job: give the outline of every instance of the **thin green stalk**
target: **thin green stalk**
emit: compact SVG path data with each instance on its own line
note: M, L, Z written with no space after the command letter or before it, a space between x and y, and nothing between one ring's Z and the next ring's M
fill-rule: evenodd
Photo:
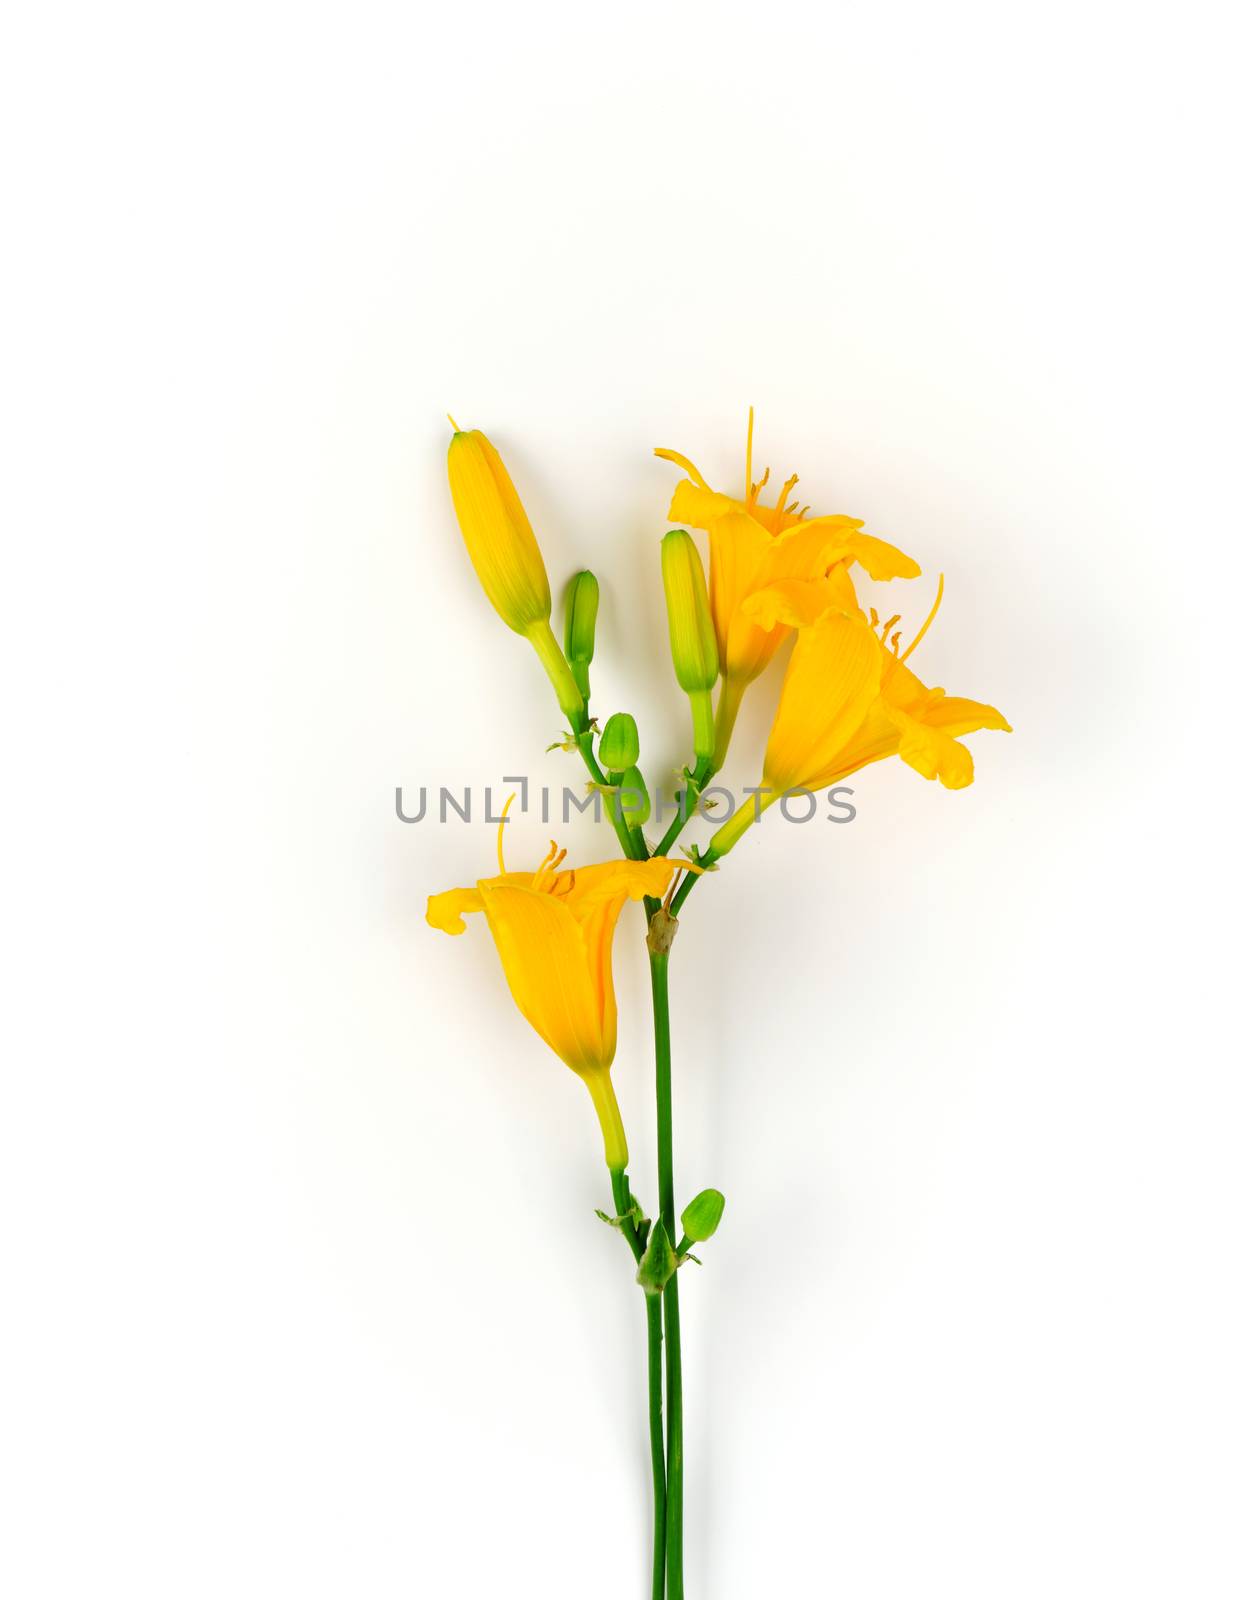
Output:
M653 1519L652 1600L665 1600L667 1567L667 1485L662 1412L662 1296L645 1295L648 1337L648 1377L650 1444L654 1496Z
M694 814L700 791L715 769L710 758L701 758L692 772L688 786L679 792L676 802L676 815L653 853L657 857L667 856L683 829Z
M677 1274L673 1276L663 1290L666 1372L667 1578L668 1600L683 1600L682 1543L683 1519L683 1430L680 1327ZM671 1240L676 1239L672 1136L672 1087L668 975L669 953L649 949L653 1000L656 1067L658 1175L661 1220Z
M667 1547L667 1489L662 1412L663 1389L662 1374L662 1309L660 1296L646 1294L649 1427L653 1493L652 1600L665 1600ZM632 1202L626 1173L611 1170L610 1174L616 1215L623 1216L629 1211ZM637 1263L642 1255L643 1247L634 1225L629 1222L624 1225L623 1231Z
M687 898L704 873L700 872L688 871L685 878L674 895L670 904L670 916L676 919ZM711 848L699 858L699 864L706 870L714 864L716 858Z

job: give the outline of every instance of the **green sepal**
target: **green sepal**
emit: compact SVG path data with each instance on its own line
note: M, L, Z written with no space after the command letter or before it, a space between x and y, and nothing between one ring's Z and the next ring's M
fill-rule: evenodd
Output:
M611 1216L599 1208L594 1208L597 1217L611 1227L623 1227L629 1223L637 1227L645 1221L641 1208L638 1203L633 1201L631 1205L625 1213L620 1216Z
M719 1226L725 1206L725 1199L721 1192L709 1187L698 1194L683 1211L681 1218L684 1234L691 1243L706 1241L711 1238Z
M667 1233L661 1221L657 1219L653 1224L648 1242L639 1264L636 1280L646 1293L651 1295L660 1294L677 1269L678 1262Z

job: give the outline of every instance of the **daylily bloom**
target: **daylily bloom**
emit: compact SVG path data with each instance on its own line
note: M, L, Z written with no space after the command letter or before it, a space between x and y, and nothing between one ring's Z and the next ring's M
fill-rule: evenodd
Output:
M757 482L752 480L753 413L749 412L743 500L713 490L693 462L675 450L657 449L654 454L681 467L687 475L675 490L669 510L669 520L708 532L710 551L710 599L723 680L717 707L716 768L722 765L742 696L748 684L765 669L790 629L783 622L764 629L745 611L750 597L783 580L816 580L837 567L846 572L855 561L875 580L919 576L920 566L892 544L861 532L862 521L842 515L809 517L807 508L789 500L799 476L788 478L774 506L763 506L759 497L769 478L768 468Z
M753 597L746 609L759 626L782 624L800 629L765 754L763 791L756 804L740 811L716 832L710 846L717 857L729 850L758 814L785 792L826 788L871 763L896 755L927 779L938 778L946 788L961 789L974 781L973 759L958 737L981 729L1012 730L996 708L927 687L905 663L930 628L942 600L942 581L931 613L907 649L899 655L898 615L882 624L875 610L865 617L844 574L832 573L824 580L783 582Z
M455 936L465 931L464 913L483 912L494 939L513 998L522 1014L546 1043L587 1085L603 1131L607 1166L618 1172L627 1165L627 1142L609 1071L616 1049L617 1014L612 975L612 940L618 917L625 901L663 896L681 863L664 858L614 861L575 869L560 869L566 853L553 846L536 872L506 872L500 838L498 844L499 876L429 897L426 918L432 927Z

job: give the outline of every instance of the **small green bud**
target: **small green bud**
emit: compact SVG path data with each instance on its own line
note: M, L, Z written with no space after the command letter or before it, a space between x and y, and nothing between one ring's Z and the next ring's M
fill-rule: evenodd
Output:
M590 692L588 668L594 657L595 633L599 601L599 585L594 573L584 569L570 581L565 598L565 622L564 629L565 653L584 699L588 699Z
M641 828L648 820L651 812L650 800L642 774L638 766L631 766L620 778L617 790L620 815L630 824Z
M663 538L661 550L662 573L667 605L671 652L678 683L687 694L698 694L711 690L716 682L719 667L717 642L710 611L704 574L699 552L690 533L674 529Z
M608 720L600 739L599 758L602 765L611 772L625 772L638 762L640 751L638 731L634 718L626 712L613 714Z
M681 1221L685 1236L691 1243L706 1241L714 1234L721 1220L725 1203L724 1195L715 1189L709 1188L698 1194L683 1211Z
M677 1259L663 1224L658 1218L653 1224L648 1244L640 1261L636 1280L648 1295L660 1294L677 1268Z

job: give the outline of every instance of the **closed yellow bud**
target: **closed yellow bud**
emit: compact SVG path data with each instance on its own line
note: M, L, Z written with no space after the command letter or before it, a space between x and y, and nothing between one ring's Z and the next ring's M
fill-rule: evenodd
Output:
M550 587L541 552L520 499L501 457L481 430L455 431L448 452L448 476L457 518L473 567L488 598L504 622L514 631L526 635L536 623L548 621L551 613Z
M584 699L575 677L550 628L551 596L545 564L524 508L501 457L482 432L455 430L448 454L448 474L455 510L471 562L490 602L506 624L532 642L573 731L580 732L584 719Z

